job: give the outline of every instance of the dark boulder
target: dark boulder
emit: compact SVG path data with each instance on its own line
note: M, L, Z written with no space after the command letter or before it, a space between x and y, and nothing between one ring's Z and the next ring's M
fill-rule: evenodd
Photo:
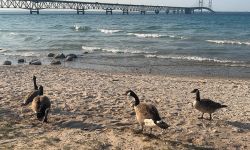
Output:
M49 52L48 57L54 57L56 55L54 53L50 53Z
M58 59L62 59L66 57L65 56L62 52L61 54L57 54L54 58Z
M7 61L4 61L3 65L11 65L12 64L11 61L5 60Z
M65 56L67 57L66 58L69 56L71 56L73 58L77 58L77 55L73 54L69 54Z
M28 63L31 65L41 65L42 64L40 60L36 59L32 60Z
M73 61L73 57L71 56L67 56L65 60L66 61Z
M24 63L26 61L23 59L18 59L18 63Z
M53 65L60 65L61 63L61 61L59 60L52 60L50 64Z

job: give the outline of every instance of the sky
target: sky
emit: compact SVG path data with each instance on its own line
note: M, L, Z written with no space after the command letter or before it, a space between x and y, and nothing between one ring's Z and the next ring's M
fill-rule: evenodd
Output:
M150 5L158 5L177 6L198 6L198 1L200 0L77 0L79 1L96 2L115 3L137 4ZM216 11L239 11L250 12L250 0L213 0L213 9ZM208 1L210 0L203 0L205 6L208 6Z

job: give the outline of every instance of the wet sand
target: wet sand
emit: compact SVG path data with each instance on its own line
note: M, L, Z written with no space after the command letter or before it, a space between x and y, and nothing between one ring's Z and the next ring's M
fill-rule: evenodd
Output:
M229 79L198 77L180 77L157 75L129 73L122 73L102 72L80 69L74 69L55 66L26 66L0 66L0 149L115 149L231 149L250 149L250 143L250 80L242 79ZM139 126L136 120L133 110L130 106L127 97L123 95L128 88L134 90L138 95L141 101L155 104L159 111L161 116L171 127L163 132L157 128L153 130L153 135L149 135L149 128L143 133L138 133ZM33 88L32 78L33 74L37 76L37 83L44 86L44 95L48 96L52 102L51 112L48 119L49 123L43 124L36 119L29 106L21 108L20 105L23 99ZM192 103L195 99L195 95L191 91L195 88L199 88L201 93L201 98L208 98L229 106L214 113L212 121L197 119L202 114L192 107ZM210 117L206 113L205 118Z

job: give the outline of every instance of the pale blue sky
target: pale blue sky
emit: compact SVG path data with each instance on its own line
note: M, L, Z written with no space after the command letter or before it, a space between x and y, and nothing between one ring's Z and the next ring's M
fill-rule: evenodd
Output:
M96 2L119 3L138 4L142 4L147 5L145 4L156 5L160 5L185 6L198 6L198 1L200 0L77 0L80 1ZM250 0L213 0L213 9L217 11L246 11L250 12ZM208 0L204 0L205 5L208 5Z

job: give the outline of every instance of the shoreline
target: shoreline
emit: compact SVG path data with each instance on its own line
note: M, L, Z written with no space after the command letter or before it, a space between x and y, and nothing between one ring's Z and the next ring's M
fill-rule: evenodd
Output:
M34 59L42 60L42 65L49 66L59 66L68 68L88 70L107 72L121 73L130 74L130 73L135 74L139 73L140 74L151 75L168 76L198 78L212 78L231 79L246 80L250 80L250 75L249 77L246 69L249 67L220 66L208 66L200 64L194 64L194 66L190 65L186 66L182 65L177 65L155 66L153 65L151 66L148 64L144 66L139 66L137 65L131 66L128 64L123 65L123 66L112 64L107 63L101 64L103 62L95 62L95 60L87 60L90 54L84 54L85 56L79 54L78 58L74 59L74 60L69 62L65 62L64 59L55 59L43 56L44 57L30 56L26 57L14 56L3 56L0 61L1 65L0 66L4 66L3 64L4 60L9 60L12 62L12 66L22 66L29 65L28 62ZM53 60L61 61L62 64L58 65L52 65L49 63ZM19 63L16 61L20 58L26 59L26 63ZM222 68L225 67L229 67L220 73L215 70L222 71L215 68ZM239 74L243 69L247 72L236 75L237 69ZM189 68L192 71L188 71ZM232 69L235 72L231 72ZM203 72L199 74L198 72ZM165 71L164 69L165 66Z
M27 148L66 149L165 149L237 149L248 149L250 146L250 126L249 121L250 111L249 106L250 92L250 80L246 80L209 78L196 78L142 74L107 72L69 68L58 66L43 65L41 66L0 66L0 108L0 138L1 148L23 149ZM162 133L159 129L153 129L153 136L148 136L149 129L143 134L137 134L138 125L133 110L129 105L129 102L123 94L128 89L132 89L137 93L141 101L155 104L161 116L171 127ZM33 88L32 78L33 74L37 76L37 83L44 86L45 95L49 96L52 102L51 112L48 119L49 124L43 124L37 120L32 113L29 107L24 107L21 111L20 104L24 96ZM212 121L196 119L201 114L191 106L195 95L190 93L195 88L201 89L201 97L210 98L217 102L228 105L228 109L222 109L214 113Z

